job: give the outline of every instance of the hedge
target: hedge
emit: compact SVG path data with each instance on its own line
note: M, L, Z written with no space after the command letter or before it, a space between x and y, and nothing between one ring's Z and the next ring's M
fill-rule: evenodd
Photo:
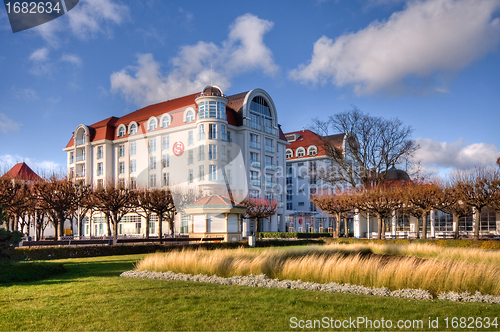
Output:
M192 249L196 249L203 248L208 250L221 249L233 249L243 247L248 247L248 241L242 241L238 242L228 242L210 243L171 245L150 244L146 245L122 245L100 246L85 246L73 247L65 246L43 247L34 247L28 248L24 247L16 248L16 253L22 260L44 260L104 256L140 254L159 252L168 252L173 250ZM320 244L326 243L320 239L314 240L268 240L256 242L256 247L289 246L297 245Z
M327 244L334 243L346 244L361 243L393 244L405 244L416 243L436 245L444 247L454 247L471 248L494 249L500 249L500 240L484 240L476 241L467 239L425 239L427 240L419 239L368 239L346 238L322 238Z
M312 238L317 238L330 237L333 235L330 233L315 233L293 232L260 232L259 234L259 238L274 238L278 239L289 238L303 239Z

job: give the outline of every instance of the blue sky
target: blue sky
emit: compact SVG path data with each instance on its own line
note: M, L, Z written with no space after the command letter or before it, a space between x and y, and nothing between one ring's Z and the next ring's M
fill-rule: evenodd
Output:
M437 0L413 1L391 0L231 1L81 0L79 4L66 15L36 28L13 34L4 8L0 8L0 168L25 160L35 169L66 168L66 154L62 151L78 124L92 124L110 116L121 116L147 105L200 91L210 80L212 65L214 83L222 88L226 94L233 94L259 87L269 92L278 108L279 121L284 131L295 131L309 126L315 116L322 119L355 106L372 115L399 119L414 128L413 138L422 146L416 156L428 170L443 173L449 169L491 164L500 156L498 126L500 122L500 0Z

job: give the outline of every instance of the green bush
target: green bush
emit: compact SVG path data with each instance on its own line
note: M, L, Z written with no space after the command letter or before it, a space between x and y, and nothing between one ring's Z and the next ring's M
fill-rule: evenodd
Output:
M66 272L66 270L62 263L46 262L24 262L4 261L0 261L0 283L23 282L40 280Z
M12 246L20 242L23 236L22 232L14 231L9 231L0 227L0 259L12 259L14 251Z

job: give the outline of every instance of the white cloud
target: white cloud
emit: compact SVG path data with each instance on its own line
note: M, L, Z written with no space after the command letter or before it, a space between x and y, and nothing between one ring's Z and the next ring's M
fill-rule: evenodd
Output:
M312 58L309 64L301 65L290 73L290 78L304 83L323 84L330 82L340 87L353 85L357 95L368 94L385 89L391 92L399 92L416 87L414 83L404 85L404 79L416 80L417 89L434 90L447 88L442 86L443 82L436 82L436 75L456 72L497 47L500 40L500 19L493 17L496 10L500 8L500 0L485 1L481 0L430 0L426 1L409 1L405 10L392 14L388 20L383 22L375 21L363 30L343 35L334 40L323 35L314 45Z
M4 169L5 173L7 171L17 163L21 162L25 162L31 169L41 177L55 173L57 174L62 173L62 169L61 165L55 162L47 160L40 160L36 158L29 158L16 155L4 154L6 155L0 155L0 169Z
M67 62L76 66L81 66L83 63L82 59L78 56L74 54L66 54L66 53L61 56L61 61L66 62Z
M39 100L39 98L36 91L32 89L28 88L20 88L12 87L10 90L11 92L17 99L25 101L30 101Z
M21 124L16 122L8 117L4 114L0 112L0 132L6 133L10 133L19 131Z
M111 32L107 23L121 24L129 15L129 9L127 6L115 3L113 0L81 0L77 6L66 15L68 15L70 28L74 34L76 36L81 39L86 39L97 34L102 33L110 34Z
M40 62L47 61L48 57L49 51L46 47L44 47L34 51L29 57L29 60L36 62Z
M476 143L467 145L462 139L450 143L437 141L425 138L417 138L416 141L421 147L415 154L415 160L421 161L423 165L429 168L434 169L444 168L449 169L465 169L477 166L493 165L500 156L500 152L494 144Z
M210 83L213 75L213 83L225 90L231 86L230 80L241 73L253 70L261 70L268 75L274 75L279 68L274 62L270 49L264 44L263 37L272 27L273 23L250 14L246 14L237 18L231 26L228 37L221 46L201 41L196 44L183 46L176 57L170 60L173 68L168 74L164 75L160 69L161 65L155 61L151 54L138 54L138 65L128 67L111 75L111 91L120 93L128 100L142 106L162 101L201 90L205 86ZM129 71L135 71L134 75L129 74ZM213 73L210 67L213 66Z

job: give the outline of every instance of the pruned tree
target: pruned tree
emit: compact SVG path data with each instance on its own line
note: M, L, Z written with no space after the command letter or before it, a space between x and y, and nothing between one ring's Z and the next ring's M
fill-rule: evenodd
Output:
M78 236L83 236L83 220L87 215L89 211L91 211L95 204L93 200L94 196L92 194L92 190L90 186L81 181L75 183L76 190L77 196L77 200L74 211L72 211L73 217L76 219L78 227Z
M378 224L378 229L377 238L382 239L382 233L385 229L385 219L391 217L393 212L401 206L401 200L395 188L387 188L383 186L376 186L352 196L354 199L354 206L359 210L377 216Z
M344 219L344 228L347 235L347 218L352 215L353 212L356 207L354 203L354 197L347 193L339 193L341 192L332 195L318 196L313 197L313 201L316 206L321 210L335 217L336 218L336 222L337 238L340 234L341 219Z
M474 230L474 240L479 240L479 230L481 219L481 212L484 207L493 207L497 205L500 195L500 171L493 168L477 167L472 170L455 170L450 176L451 182L458 190L464 203L468 204L476 209L476 218Z
M314 119L313 128L320 136L321 143L331 163L329 167L318 174L323 180L342 190L346 187L356 188L359 184L365 187L381 184L387 171L392 167L400 164L411 165L411 157L419 147L410 137L413 131L412 126L404 126L399 119L385 119L381 117L374 117L363 113L353 105L352 110L330 116L326 121ZM329 135L332 130L336 133L343 133L343 139L339 140L338 135Z
M241 203L246 205L247 209L244 217L248 219L253 219L255 223L255 236L258 237L259 230L258 227L258 218L265 218L263 219L269 218L277 213L278 204L276 200L270 200L262 198L247 198Z
M463 200L461 190L457 186L450 183L447 183L444 188L443 195L445 199L441 203L438 209L444 212L452 215L454 228L454 237L456 240L459 236L459 227L458 222L460 218L468 215L472 213L472 207Z
M416 217L417 218L416 231L416 237L419 238L419 218L422 217L422 239L427 239L427 216L432 210L440 207L445 199L442 186L441 188L437 183L411 183L401 188L402 205L401 210Z
M74 209L75 210L78 199L77 189L73 182L67 179L60 179L53 177L46 181L39 181L34 184L33 190L37 199L46 211L55 229L55 240L64 234L64 224L67 219L71 220Z
M148 220L151 215L154 214L158 217L159 227L159 238L161 243L163 232L162 228L163 220L166 219L169 223L170 232L173 237L174 233L174 219L176 211L172 195L169 189L150 189L148 190L142 190L137 192L136 198L137 206L141 208L144 213L148 216ZM146 232L149 234L149 224Z
M28 201L29 190L27 184L19 180L5 176L0 179L0 204L7 213L8 214L7 223L7 230L18 230L18 223L20 214L26 210Z
M113 229L112 235L113 237L113 244L117 245L118 233L118 225L124 216L130 212L134 211L136 199L134 198L135 194L133 190L120 186L116 186L112 183L108 183L106 187L99 188L93 191L92 195L94 204L100 211L104 213L112 225Z

